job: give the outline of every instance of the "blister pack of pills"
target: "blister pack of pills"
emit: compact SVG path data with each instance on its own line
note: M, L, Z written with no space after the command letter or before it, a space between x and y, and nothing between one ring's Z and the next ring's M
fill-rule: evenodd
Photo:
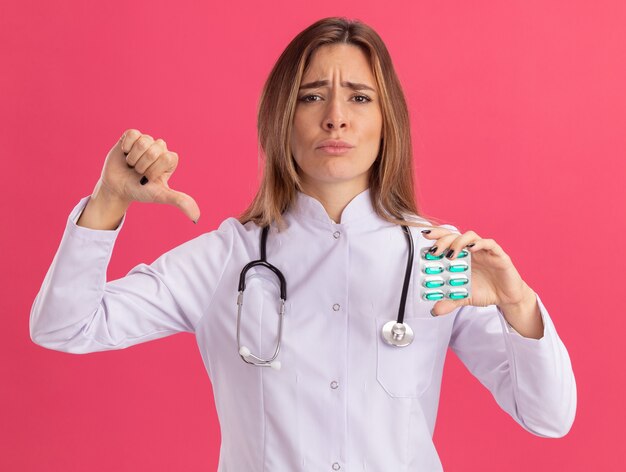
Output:
M429 251L431 247L420 248L420 256L416 273L418 280L420 301L438 301L444 299L450 299L455 300L467 298L471 295L471 253L464 248L451 260L445 257L446 251L437 256L433 255Z

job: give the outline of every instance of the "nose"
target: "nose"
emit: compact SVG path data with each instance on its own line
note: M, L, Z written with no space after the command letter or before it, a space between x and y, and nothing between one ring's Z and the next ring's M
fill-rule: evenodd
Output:
M348 125L346 114L341 103L341 99L337 95L333 99L329 100L325 115L323 121L323 127L327 130L333 130L347 127Z
M341 128L345 128L347 126L345 122L346 121L337 122L331 121L333 120L329 120L325 123L325 127L330 130L331 129Z

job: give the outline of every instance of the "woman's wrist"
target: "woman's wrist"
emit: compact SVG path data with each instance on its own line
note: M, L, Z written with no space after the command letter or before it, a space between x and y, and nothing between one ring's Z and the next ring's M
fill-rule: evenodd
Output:
M130 203L113 194L104 187L99 179L88 202L76 223L76 225L98 230L115 230L119 225L125 213L130 205Z
M520 334L525 337L540 339L544 331L544 327L538 303L536 294L531 288L527 286L527 293L523 299L518 303L507 305L498 305L508 323Z

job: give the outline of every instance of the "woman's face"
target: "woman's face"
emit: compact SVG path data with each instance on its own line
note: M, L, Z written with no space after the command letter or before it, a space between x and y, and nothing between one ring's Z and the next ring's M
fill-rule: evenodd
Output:
M378 154L382 132L382 116L376 84L368 59L359 47L347 44L333 44L319 47L313 54L307 70L304 74L299 91L293 124L291 147L305 191L326 188L335 188L339 184L357 192L367 189L370 169ZM342 150L335 147L321 147L327 139L343 141L352 147Z

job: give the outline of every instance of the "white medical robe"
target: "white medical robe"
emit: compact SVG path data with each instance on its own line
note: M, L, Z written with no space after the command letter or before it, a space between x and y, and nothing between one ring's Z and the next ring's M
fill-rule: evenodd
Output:
M287 289L279 370L245 364L237 351L236 326L238 279L244 265L259 258L260 228L250 221L244 225L229 217L216 229L173 248L150 264L138 264L123 278L106 282L106 269L126 215L116 230L94 230L74 224L90 197L83 197L70 213L62 240L30 312L30 326L32 341L46 348L78 354L123 348L184 331L194 333L213 388L222 437L218 472L372 471L442 471L441 463L432 441L445 356L449 346L476 378L492 393L499 406L524 428L537 436L560 437L568 433L576 413L576 387L570 359L541 300L537 297L545 328L542 339L526 338L510 329L498 307L462 307L446 315L433 318L429 312L435 302L420 301L416 276L412 276L404 318L416 334L413 343L402 349L385 344L380 334L383 324L397 317L408 249L405 232L375 215L368 188L350 201L336 225L318 200L299 191L296 203L285 213L288 230L278 233L273 225L268 235L267 257L286 277ZM271 358L277 336L278 281L266 268L250 269L244 294L241 339L253 354ZM411 227L417 263L420 248L434 244L422 236L420 228Z

